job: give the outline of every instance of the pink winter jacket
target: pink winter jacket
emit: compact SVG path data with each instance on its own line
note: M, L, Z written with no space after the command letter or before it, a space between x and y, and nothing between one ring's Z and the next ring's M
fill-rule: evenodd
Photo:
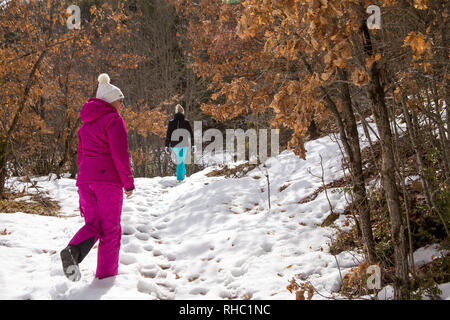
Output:
M124 121L115 108L109 103L100 99L95 98L91 98L84 105L80 113L81 119L83 123L78 132L78 153L77 162L79 170L77 177L77 186L82 183L89 183L98 182L119 185L128 191L134 189L134 179L130 166L128 148L128 140L126 128Z

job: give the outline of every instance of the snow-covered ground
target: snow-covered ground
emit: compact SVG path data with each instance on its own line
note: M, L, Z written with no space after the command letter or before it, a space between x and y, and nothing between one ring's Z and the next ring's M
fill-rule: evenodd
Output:
M40 216L22 213L0 214L0 299L273 299L296 299L286 288L292 278L299 274L312 283L324 297L340 289L340 270L343 276L346 271L362 262L363 258L355 252L343 252L335 257L329 253L328 245L336 229L319 226L331 212L324 191L311 201L303 204L297 203L322 185L321 179L310 175L321 176L320 155L322 156L326 183L343 177L339 147L328 136L305 144L308 151L306 160L302 160L288 150L266 162L270 179L271 211L268 206L267 180L264 175L266 169L255 169L243 178L206 177L212 166L189 177L184 183L178 184L173 177L137 178L135 195L124 201L122 217L122 242L118 277L101 280L95 279L96 257L96 245L81 265L82 280L73 284L63 276L59 254L83 223L78 211L78 193L73 179L36 178L39 186L62 205L62 211L59 217ZM342 212L346 204L344 194L327 189L334 212ZM347 217L342 214L335 223L344 229ZM10 183L21 189L22 183L13 178ZM313 299L324 299L317 293Z

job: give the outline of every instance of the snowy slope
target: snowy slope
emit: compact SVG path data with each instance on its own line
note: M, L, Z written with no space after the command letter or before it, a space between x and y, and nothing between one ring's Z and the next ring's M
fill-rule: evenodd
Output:
M354 253L344 252L335 257L328 253L328 244L335 230L319 226L331 212L323 191L312 201L302 204L297 203L322 185L320 178L312 177L308 170L319 177L321 173L319 154L323 157L326 183L343 176L339 147L328 136L305 144L308 151L306 160L302 160L288 150L267 161L271 190L271 211L268 210L266 177L258 168L250 172L247 177L230 179L205 176L214 168L208 168L191 176L183 184L177 184L174 177L136 178L137 190L131 198L124 200L122 219L122 243L120 257L119 275L113 279L95 280L96 246L81 264L82 280L74 284L64 278L58 253L84 223L78 210L78 197L74 179L51 180L39 178L39 186L60 202L63 211L61 217L46 217L20 213L0 215L0 232L7 230L0 237L0 299L278 299L296 299L286 288L290 279L299 273L306 278L325 296L339 289L340 278L337 260L342 273L361 262L362 257ZM328 189L328 193L335 212L342 212L345 205L344 195ZM335 223L342 226L347 218L342 215ZM11 180L12 184L21 187L19 180ZM316 294L313 299L324 298Z

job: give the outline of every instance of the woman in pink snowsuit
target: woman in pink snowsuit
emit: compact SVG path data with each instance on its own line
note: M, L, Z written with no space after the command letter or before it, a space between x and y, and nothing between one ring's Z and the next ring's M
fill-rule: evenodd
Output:
M85 103L80 113L81 119L83 123L78 132L78 154L77 161L79 170L76 184L78 188L81 215L85 220L85 224L76 234L65 249L60 252L64 273L70 280L75 281L80 279L79 263L83 260L95 243L99 240L96 277L100 279L118 274L119 253L121 240L121 227L120 223L123 199L123 189L129 198L134 189L134 180L129 160L127 131L123 120L119 113L123 107L123 95L120 89L110 84L110 79L107 74L99 75L99 85L96 96Z

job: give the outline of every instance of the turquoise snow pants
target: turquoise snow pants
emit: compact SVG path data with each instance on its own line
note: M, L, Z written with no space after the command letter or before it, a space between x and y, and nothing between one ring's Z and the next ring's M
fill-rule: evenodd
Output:
M176 170L177 180L180 181L184 180L184 178L186 173L185 160L188 148L189 147L175 147L171 149L175 152L176 156L176 161L177 165Z

